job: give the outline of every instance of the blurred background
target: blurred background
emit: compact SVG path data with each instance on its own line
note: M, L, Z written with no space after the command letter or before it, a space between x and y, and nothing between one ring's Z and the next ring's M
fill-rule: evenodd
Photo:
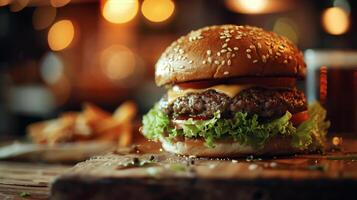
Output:
M261 27L287 37L305 52L310 71L324 73L322 66L328 66L329 62L313 62L319 60L331 59L330 51L344 62L346 53L350 61L349 66L356 67L356 55L353 50L357 48L357 10L357 1L348 0L321 0L317 1L299 0L119 0L0 0L0 138L10 138L24 135L26 126L30 123L40 120L53 118L64 111L81 109L82 102L91 102L112 112L124 100L134 100L138 105L140 114L144 114L163 93L163 89L157 88L154 83L154 70L155 62L166 47L179 36L204 26L219 24L247 24ZM357 68L346 67L350 70L336 73L344 75L333 75L340 81L333 87L335 92L347 89L344 93L334 93L332 97L326 94L328 78L313 74L308 77L307 95L310 101L327 98L337 99L346 109L335 103L326 104L340 111L340 115L329 114L331 118L336 117L347 123L332 125L332 130L339 131L357 130Z

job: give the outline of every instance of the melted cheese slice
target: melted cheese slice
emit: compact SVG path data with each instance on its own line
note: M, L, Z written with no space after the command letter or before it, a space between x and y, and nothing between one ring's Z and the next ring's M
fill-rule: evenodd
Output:
M177 86L173 86L170 90L169 89L167 94L168 96L168 103L171 103L176 99L182 96L184 96L188 93L201 93L208 90L212 89L220 93L223 93L232 98L234 97L240 92L245 89L252 87L252 85L225 85L221 84L223 85L215 85L208 88L198 89L193 89L189 88L187 89L183 89Z

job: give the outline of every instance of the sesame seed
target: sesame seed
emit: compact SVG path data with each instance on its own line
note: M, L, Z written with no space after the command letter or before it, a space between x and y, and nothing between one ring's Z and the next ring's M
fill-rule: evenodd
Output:
M276 54L277 56L281 56L281 53L277 52Z
M223 35L224 36L220 36L220 39L225 39L227 37Z
M222 45L222 49L223 48L227 47L227 43L225 43Z
M239 39L237 40L241 39L241 36L240 35L238 36L236 36L235 39Z
M282 50L284 50L284 48L281 44L278 48Z
M247 58L250 59L251 59L251 55L249 54L247 54Z
M211 53L211 50L207 50L206 54L207 52L207 55L211 55L212 51Z
M202 64L206 64L206 60L204 60L203 59Z
M257 43L258 48L262 48L261 44L259 43Z
M179 52L180 54L184 54L184 50L182 49L180 49Z
M224 59L221 63L221 65L224 65L225 63Z
M192 64L193 62L193 60L190 60L189 63Z
M232 50L230 47L226 48L229 49L227 50L231 52Z
M227 42L231 41L230 40L230 38L228 38L224 41Z
M256 47L253 45L248 46L252 49L254 49Z
M286 60L284 60L284 64L287 64L289 62Z
M232 48L237 51L238 50L240 49L237 47Z
M231 64L231 62L230 58L227 62L227 63L230 67Z
M212 63L212 58L210 57L208 57L207 61L209 62L207 63Z
M269 49L269 53L272 55L273 54L272 49Z
M257 63L259 61L257 60L253 60L253 63Z
M246 49L246 52L249 53L251 52L251 49Z
M221 53L223 53L227 52L227 49L223 49L222 48Z
M221 53L219 52L217 52L217 56L221 56Z
M231 56L231 52L227 52L226 56L228 57L226 58L230 58Z
M234 58L236 54L234 52L232 55L232 58Z
M292 56L289 56L288 59L292 59Z
M185 67L183 66L181 66L178 68L182 69Z
M217 60L215 60L214 63L218 65L221 63Z
M229 73L230 72L226 71L225 70L224 75L228 75Z

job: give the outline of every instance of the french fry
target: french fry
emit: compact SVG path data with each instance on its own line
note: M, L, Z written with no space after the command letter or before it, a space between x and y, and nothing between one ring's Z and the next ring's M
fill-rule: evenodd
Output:
M97 138L95 139L102 140L111 141L115 141L119 138L117 137L121 134L122 126L123 128L122 124L118 124L117 126L113 127L112 127L109 129L104 130L104 131L97 134Z
M96 128L97 132L101 133L114 128L122 125L123 124L131 123L132 119L135 117L137 109L135 103L128 101L122 104L116 109L113 115L113 117L107 118L102 120L100 124L99 122L98 125Z
M91 103L84 103L83 110L83 112L82 112L84 116L88 122L89 123L95 123L104 119L111 117L111 114L105 111Z
M27 130L32 140L36 143L47 143L51 145L52 145L59 142L66 141L70 140L72 138L73 132L74 121L76 117L75 113L70 115L64 115L58 119L50 120L45 121L36 123L30 125Z
M125 147L129 146L132 142L133 134L132 128L132 124L130 123L128 123L123 126L122 127L121 131L118 138L118 147Z
M79 114L76 119L75 121L74 128L73 132L74 130L73 137L74 135L74 140L85 140L91 138L93 135L93 131L84 115L83 114Z
M90 139L99 140L113 141L117 140L120 147L128 146L132 141L132 121L136 115L137 109L135 103L127 101L117 108L113 114L113 115L90 103L85 103L83 106L83 110L81 113L71 112L67 112L60 115L59 118L36 123L29 125L27 129L28 134L35 143L42 143L53 144L62 142L88 140Z
M122 128L118 137L118 147L125 147L131 144L133 136L132 125L132 121L135 117L137 112L137 108L135 103L130 101L126 101L114 111L113 117L116 121L121 123L123 125Z
M137 111L137 108L135 103L130 101L127 101L123 103L119 106L114 112L113 117L116 121L123 123L121 122L128 122L134 119L135 116Z

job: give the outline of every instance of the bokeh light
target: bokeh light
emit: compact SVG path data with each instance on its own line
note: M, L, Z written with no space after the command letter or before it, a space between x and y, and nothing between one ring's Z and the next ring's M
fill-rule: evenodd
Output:
M64 68L63 63L61 59L57 54L50 52L46 54L45 54L40 65L40 71L42 79L48 84L53 84L59 81L60 79L63 75Z
M322 16L322 23L324 28L327 33L334 35L340 35L345 33L348 31L350 24L349 14L343 9L339 7L332 7L325 10Z
M296 44L298 43L299 36L298 35L297 27L298 27L294 21L288 18L278 18L274 24L273 28L273 32L278 33L276 34L282 35L286 37L291 41Z
M0 6L4 6L8 5L11 1L12 0L0 0Z
M109 22L118 24L121 23L125 23L133 19L136 15L137 14L139 5L138 0L106 0L104 4L102 12L103 17Z
M50 0L51 5L54 7L62 7L68 4L71 0Z
M114 45L107 48L101 53L100 62L101 68L103 72L109 79L114 80L121 80L127 78L131 75L132 75L135 70L136 65L135 56L133 52L128 48L124 46L120 45Z
M15 1L11 1L10 8L10 9L12 12L16 12L20 11L26 7L28 5L29 1L30 0L13 0Z
M268 0L226 0L226 3L229 8L234 11L242 13L253 14L262 13L268 6Z
M48 42L49 46L52 50L57 51L62 50L66 48L70 45L74 38L75 31L73 23L69 20L62 20L57 22L50 28L50 29L48 33Z
M168 19L173 13L175 9L175 5L173 1L171 0L144 0L142 4L141 10L145 18L146 18L150 21L155 22L162 22Z
M42 30L48 27L52 24L55 19L57 11L55 10L57 9L51 6L44 6L42 7L37 7L34 12L33 15L32 20L34 28L34 29L38 30Z

